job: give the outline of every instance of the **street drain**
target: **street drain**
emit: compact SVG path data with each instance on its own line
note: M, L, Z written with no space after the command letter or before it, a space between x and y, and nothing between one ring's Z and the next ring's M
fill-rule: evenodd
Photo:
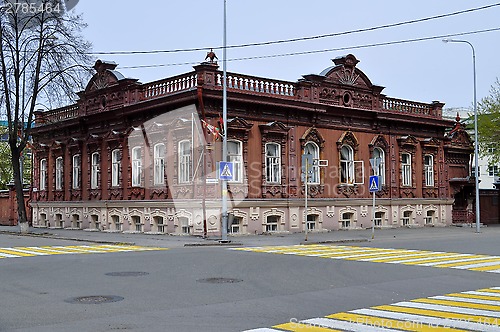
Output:
M236 283L242 282L244 280L232 278L225 278L219 277L217 278L212 278L198 279L197 282L204 283L217 284Z
M126 272L111 272L104 274L108 276L127 277L131 277L148 275L150 273L146 272L143 272L130 271Z
M122 300L125 298L118 296L105 296L100 295L96 296L87 296L71 298L64 301L68 303L79 304L99 304L117 302Z

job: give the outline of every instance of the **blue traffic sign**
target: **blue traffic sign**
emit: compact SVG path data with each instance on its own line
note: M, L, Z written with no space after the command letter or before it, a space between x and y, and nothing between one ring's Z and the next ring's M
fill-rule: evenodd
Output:
M372 192L376 192L380 190L379 181L379 177L377 176L370 176L369 179L369 191Z
M233 173L234 167L234 163L232 162L225 162L221 161L220 163L219 161L219 170L218 174L220 180L233 181L234 175L234 171Z

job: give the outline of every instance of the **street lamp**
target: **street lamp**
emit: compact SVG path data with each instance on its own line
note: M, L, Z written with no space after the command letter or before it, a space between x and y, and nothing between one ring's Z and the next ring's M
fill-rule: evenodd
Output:
M474 85L473 89L474 107L474 138L475 142L474 146L475 156L475 171L474 169L475 177L475 185L476 207L476 232L479 233L480 231L480 213L479 180L479 171L478 173L479 165L479 157L478 146L479 142L478 137L478 129L477 110L476 87L476 69L475 50L473 45L469 41L463 40L447 39L443 39L443 42L448 43L448 42L461 43L465 43L469 45L472 50L473 68L473 81Z
M224 130L222 156L222 161L227 162L228 155L227 146L227 136L228 132L227 121L227 46L227 7L226 0L224 0L223 28L223 126ZM222 222L221 243L228 243L227 231L228 225L228 187L227 180L223 179L222 182Z

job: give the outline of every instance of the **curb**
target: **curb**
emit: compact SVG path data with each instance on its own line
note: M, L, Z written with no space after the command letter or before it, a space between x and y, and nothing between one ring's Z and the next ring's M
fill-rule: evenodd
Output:
M344 239L342 240L334 240L318 241L308 242L310 241L304 242L306 241L300 242L300 245L308 245L327 244L346 243L366 242L370 242L369 241L368 239Z
M199 247L218 246L230 247L233 246L243 246L243 243L235 242L221 243L216 242L212 243L188 243L184 244L184 247Z
M105 240L97 240L77 238L72 238L53 235L47 234L30 233L22 234L17 232L1 231L0 230L0 234L5 234L18 236L35 237L54 239L58 239L63 240L81 242L86 242L103 244L122 245L130 245L132 246L137 244L134 242L107 241Z

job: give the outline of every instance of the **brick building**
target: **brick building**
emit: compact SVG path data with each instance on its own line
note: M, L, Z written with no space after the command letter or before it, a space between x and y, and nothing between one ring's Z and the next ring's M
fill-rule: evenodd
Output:
M384 88L373 84L357 65L358 61L352 54L334 59L334 65L317 75L305 75L295 83L228 72L228 126L223 129L227 135L229 160L234 162L234 180L229 183L230 208L229 233L301 232L306 226L315 231L371 227L372 206L366 178L374 172L379 175L382 188L377 194L375 221L377 227L444 225L470 216L473 182L470 178L470 155L473 150L469 136L460 123L443 119L441 102L424 103L390 98L381 93ZM40 227L65 227L111 231L187 234L220 234L221 187L217 177L217 161L221 159L220 118L222 111L222 74L216 63L206 62L196 66L192 72L145 84L123 77L116 69L116 64L97 61L94 75L75 105L36 114L33 199L33 225ZM305 179L301 174L301 154L312 154L315 160L328 160L328 167L313 166L308 179L309 197L307 216L304 210ZM377 157L383 161L375 171L371 169L369 159Z

